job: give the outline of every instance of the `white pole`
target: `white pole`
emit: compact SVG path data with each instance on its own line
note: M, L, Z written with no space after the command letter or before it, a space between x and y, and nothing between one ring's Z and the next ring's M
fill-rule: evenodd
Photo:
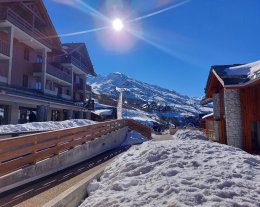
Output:
M117 108L117 117L118 119L122 119L122 109L123 95L123 89L119 89L118 92L119 92L119 96Z

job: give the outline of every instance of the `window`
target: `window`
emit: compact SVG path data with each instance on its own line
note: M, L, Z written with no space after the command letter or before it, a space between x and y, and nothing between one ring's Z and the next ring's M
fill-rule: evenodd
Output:
M66 91L67 96L68 95L70 95L70 92L68 88Z
M41 82L37 80L36 83L35 87L37 91L38 90L41 90L42 88L42 83Z
M255 151L260 151L260 121L252 121L251 124L251 136L252 150Z
M8 115L8 106L6 106L0 105L0 125L4 125L8 123L7 121Z
M24 59L29 61L30 52L28 47L25 47L24 50Z
M56 110L52 110L52 114L51 119L53 121L60 121L60 111Z
M22 83L23 87L28 87L28 76L24 74L23 77L23 82Z
M36 63L42 63L43 61L43 59L41 55L37 55L36 59Z

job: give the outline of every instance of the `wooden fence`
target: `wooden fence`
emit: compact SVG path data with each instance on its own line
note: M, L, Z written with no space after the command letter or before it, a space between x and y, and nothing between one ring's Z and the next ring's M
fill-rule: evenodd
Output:
M57 155L62 152L71 149L102 136L124 127L128 125L130 129L140 131L144 136L151 137L151 129L134 121L128 119L126 120L117 120L90 125L72 128L40 133L28 135L12 138L8 138L0 140L0 176L9 173L26 166L30 165L47 158Z

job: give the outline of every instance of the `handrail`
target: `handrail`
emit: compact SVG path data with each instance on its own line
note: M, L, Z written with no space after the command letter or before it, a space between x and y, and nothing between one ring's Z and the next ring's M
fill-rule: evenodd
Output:
M149 137L151 136L151 131L145 126L128 119L121 120L117 120L90 125L78 127L64 129L53 131L34 134L21 136L12 138L8 138L0 140L0 176L10 173L14 171L33 164L40 161L50 157L54 156L83 144L124 127L128 125L130 129L138 130L141 134L142 132Z

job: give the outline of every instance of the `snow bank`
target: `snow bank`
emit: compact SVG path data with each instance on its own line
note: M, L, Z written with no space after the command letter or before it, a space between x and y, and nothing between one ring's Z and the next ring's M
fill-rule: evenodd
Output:
M206 140L208 139L204 136L203 132L197 130L181 129L183 130L178 130L173 137L174 138L182 140L188 140L195 139L202 140Z
M200 132L189 132L186 130L179 132L173 140L156 142L152 141L146 142L141 145L134 146L115 160L105 171L99 181L95 180L89 185L88 190L89 197L84 202L81 207L132 206L206 206L260 206L260 158L249 154L236 148L211 142L195 139L196 134L200 135ZM194 138L188 139L189 134Z
M88 125L95 124L96 122L90 120L84 119L74 119L70 120L62 121L57 121L39 122L35 122L23 124L11 125L4 125L0 126L0 133L4 133L21 132L36 131L55 130L73 127Z
M146 141L148 141L148 139L139 133L135 131L130 131L129 133L128 131L126 138L122 144L122 146L131 145L141 144Z

